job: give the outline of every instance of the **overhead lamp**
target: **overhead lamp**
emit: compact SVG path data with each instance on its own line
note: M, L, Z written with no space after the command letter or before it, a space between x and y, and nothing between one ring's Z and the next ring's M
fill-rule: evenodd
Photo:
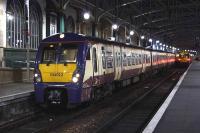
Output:
M156 43L159 43L161 41L157 40L156 39ZM162 43L161 42L161 44L162 44Z
M111 37L111 39L110 37L111 41L115 41L115 37Z
M134 31L132 29L130 32L130 35L134 35Z
M85 20L88 20L90 17L90 13L89 12L85 12L83 16Z
M7 15L8 20L13 20L14 17L12 15L8 14Z
M145 37L143 34L141 37L142 41Z
M118 25L117 24L113 24L112 27L113 30L117 30L118 29Z
M154 41L150 38L149 41L150 42Z

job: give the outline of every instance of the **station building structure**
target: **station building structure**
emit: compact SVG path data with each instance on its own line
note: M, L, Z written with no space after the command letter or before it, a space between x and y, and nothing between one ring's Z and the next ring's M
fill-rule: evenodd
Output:
M110 39L114 34L116 41L127 43L130 45L140 45L140 41L139 34L135 34L130 37L129 33L132 28L128 23L122 21L116 31L112 28L113 23L116 18L113 14L104 10L100 7L98 7L84 0L1 0L0 3L0 68L9 67L13 68L18 67L26 67L27 61L26 57L28 48L30 52L30 66L34 66L34 60L36 51L41 40L46 37L50 36L57 33L68 32L73 32L79 34L83 34L88 36L92 36L104 39ZM87 11L92 16L87 21L83 17L83 13ZM27 41L28 36L31 41ZM137 33L137 31L134 32Z

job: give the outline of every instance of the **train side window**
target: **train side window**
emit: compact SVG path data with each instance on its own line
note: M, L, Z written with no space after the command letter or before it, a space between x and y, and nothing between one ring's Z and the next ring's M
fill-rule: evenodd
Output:
M97 72L97 61L96 48L93 48L93 66L94 72Z
M106 51L106 56L107 68L113 68L113 56L111 51Z
M132 65L135 65L135 57L133 53L132 54Z
M135 65L138 65L138 54L135 54Z
M128 54L127 58L128 60L128 66L131 66L131 54Z
M90 60L90 47L87 52L86 60Z

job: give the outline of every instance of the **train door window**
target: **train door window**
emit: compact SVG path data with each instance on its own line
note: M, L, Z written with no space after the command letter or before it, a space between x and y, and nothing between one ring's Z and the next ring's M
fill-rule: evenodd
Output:
M97 72L97 61L96 48L93 48L93 66L94 72Z
M120 65L120 56L118 52L116 54L117 63L116 66L119 67Z
M114 61L115 59L114 64L115 64L114 67L117 67L118 62L117 57L117 52L115 52Z
M87 52L86 59L86 60L90 60L90 47Z
M146 63L148 63L148 56L146 54Z
M102 54L102 66L104 70L106 67L106 58L105 51L104 47L101 48Z
M123 66L127 66L127 59L125 51L123 54Z
M118 66L121 66L121 55L119 51L118 56Z

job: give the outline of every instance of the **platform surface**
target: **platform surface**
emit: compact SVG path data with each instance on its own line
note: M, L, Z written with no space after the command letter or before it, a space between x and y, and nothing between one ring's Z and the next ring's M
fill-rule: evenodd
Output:
M200 133L200 62L193 62L178 89L178 90L172 100L161 119L160 120L154 131L154 133Z
M8 84L0 84L0 102L2 102L8 100L13 100L13 99L21 97L30 95L32 94L34 89L33 84L34 83L10 83Z

